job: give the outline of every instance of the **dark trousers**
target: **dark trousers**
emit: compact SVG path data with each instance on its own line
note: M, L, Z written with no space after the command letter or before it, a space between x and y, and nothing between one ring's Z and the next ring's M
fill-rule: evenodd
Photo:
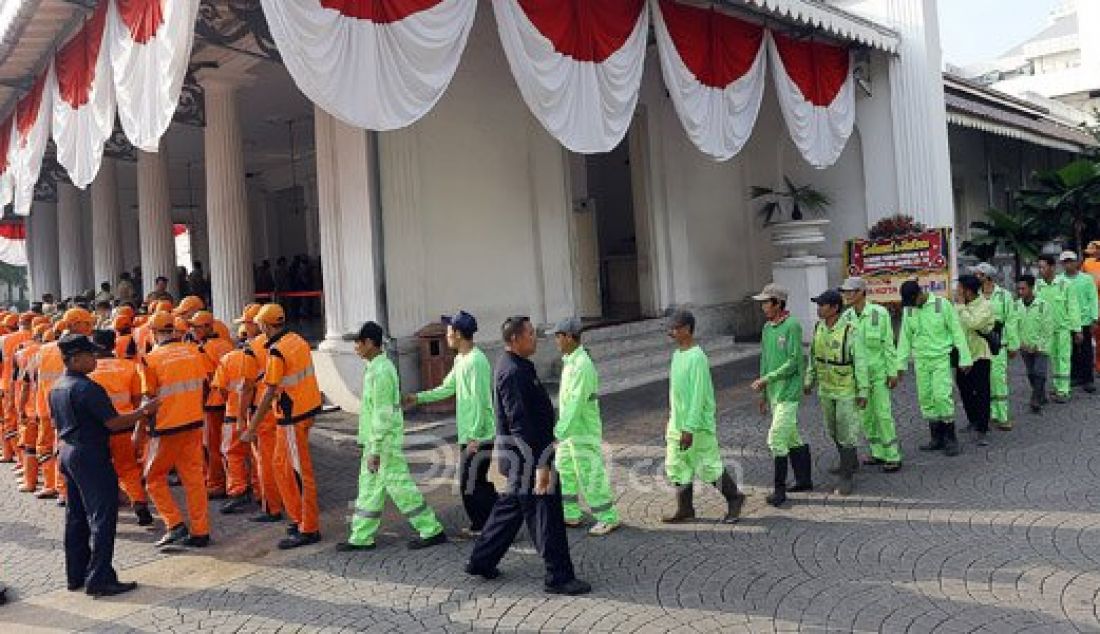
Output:
M83 586L90 590L118 582L117 574L112 565L115 541L119 490L118 478L111 462L108 448L82 448L63 445L60 454L60 468L67 485L67 502L65 512L65 533L64 540L67 582L70 587Z
M1046 386L1049 367L1049 356L1042 353L1033 353L1025 351L1020 351L1025 365L1027 376L1032 392L1030 400L1031 405L1041 405L1047 402Z
M498 494L493 484L488 479L488 472L491 464L492 450L492 443L485 443L471 456L464 448L460 447L462 454L459 477L463 505L471 523L471 530L478 531L482 530L490 515L498 499Z
M956 381L968 420L974 429L979 432L988 432L990 427L991 407L991 387L990 383L991 363L989 359L975 360L969 372L964 372L960 369L956 369Z
M475 544L469 560L472 571L489 571L495 568L511 546L521 525L525 523L532 541L545 563L545 584L556 585L573 580L575 576L570 556L559 484L555 477L552 492L546 495L536 495L529 493L505 493L500 495L482 532ZM531 491L530 487L520 490Z
M1079 344L1075 342L1072 349L1071 362L1071 383L1075 386L1088 386L1094 384L1094 364L1095 364L1093 335L1091 325L1082 329L1083 341Z

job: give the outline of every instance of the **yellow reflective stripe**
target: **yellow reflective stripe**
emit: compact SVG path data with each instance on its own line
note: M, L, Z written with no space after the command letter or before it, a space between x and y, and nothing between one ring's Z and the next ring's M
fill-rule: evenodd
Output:
M177 394L201 390L203 386L203 380L197 379L195 380L189 380L181 381L161 386L157 394L158 397L164 397Z
M40 382L52 382L58 380L63 374L63 372L45 372L39 371L38 378Z
M290 375L284 376L280 383L281 387L287 388L288 387L293 387L307 378L314 375L314 370L311 364L301 371Z
M242 389L244 385L244 379L238 379L231 381L227 384L226 389L232 391L238 391Z

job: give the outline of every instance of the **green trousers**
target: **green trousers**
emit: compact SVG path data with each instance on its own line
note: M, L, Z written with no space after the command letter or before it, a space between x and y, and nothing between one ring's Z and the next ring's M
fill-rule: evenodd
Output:
M559 474L565 519L572 521L580 520L582 515L579 501L582 496L592 514L598 521L606 523L619 523L619 515L614 505L614 498L607 473L605 469L600 438L570 438L559 441L555 457L555 467Z
M1008 367L1008 352L1003 346L1000 353L992 358L991 365L991 391L991 405L990 416L992 424L1005 428L1011 427L1009 402Z
M819 401L823 414L826 431L829 438L841 447L854 448L858 444L861 425L861 413L855 402L855 398L830 398L819 395Z
M915 362L916 381L919 405L923 418L929 421L948 422L954 421L955 415L953 371L951 365L949 356L945 355L937 358L917 358Z
M1051 362L1052 383L1055 393L1059 396L1068 398L1070 394L1071 360L1073 345L1073 336L1071 331L1065 330L1056 330L1053 336L1049 354Z
M861 413L863 431L868 443L871 456L881 461L894 463L902 461L892 411L891 394L887 384L887 378L884 373L871 373L868 403Z
M725 468L722 461L716 436L713 431L699 432L693 434L693 445L686 450L680 450L680 432L669 426L666 432L666 476L674 485L687 485L697 478L703 482L713 484L719 480Z
M423 539L431 538L445 530L433 511L427 504L412 478L408 466L399 447L381 450L379 470L372 474L368 469L368 456L365 451L362 460L358 493L348 542L357 545L373 544L380 525L387 495Z
M767 445L773 457L784 457L788 455L791 449L799 447L805 444L800 435L798 427L798 417L799 402L782 402L774 401L769 403L772 416L767 438Z

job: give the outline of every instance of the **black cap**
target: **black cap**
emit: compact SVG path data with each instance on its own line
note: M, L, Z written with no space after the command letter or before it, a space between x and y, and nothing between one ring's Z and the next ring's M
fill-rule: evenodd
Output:
M64 357L70 357L81 352L98 353L103 349L94 343L91 339L84 335L76 334L69 334L62 337L58 342L58 346L61 352Z
M453 315L445 315L441 316L441 322L446 326L450 326L467 337L471 337L478 331L478 325L474 316L465 311L461 310Z
M93 332L92 339L94 344L105 350L113 350L116 342L116 335L115 331L106 329L98 329Z
M673 312L667 319L666 323L668 328L687 327L693 332L695 327L695 318L692 312L681 309Z
M903 307L910 307L915 305L917 297L921 294L922 290L919 284L916 280L910 280L903 282L899 290Z
M811 300L818 305L843 306L843 299L840 293L833 289L830 288Z

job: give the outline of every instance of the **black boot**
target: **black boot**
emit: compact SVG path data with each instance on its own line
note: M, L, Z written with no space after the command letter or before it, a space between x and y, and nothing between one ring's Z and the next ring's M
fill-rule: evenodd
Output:
M788 456L774 457L774 490L772 494L768 495L766 499L767 503L773 506L778 507L785 503L787 499L786 492L786 483L788 468Z
M662 523L678 523L696 518L693 503L693 484L689 483L685 485L676 485L676 509L674 513L670 515L661 516Z
M827 469L827 473L831 475L839 475L842 469L839 461L837 464ZM834 443L839 456L839 453L841 448L839 444Z
M793 471L795 480L795 485L787 490L790 492L805 492L813 490L811 452L807 443L801 446L790 450L789 459L790 465Z
M727 469L715 485L719 490L727 502L727 511L721 523L731 524L736 523L739 519L741 509L745 500L745 496L739 490L736 483Z
M937 451L945 449L944 423L937 421L931 421L928 423L931 438L930 442L919 446L920 451Z
M948 456L956 456L960 454L959 444L957 439L955 425L952 421L948 423L941 423L943 438L944 436L944 453Z
M854 486L854 477L858 464L857 450L853 447L842 447L840 450L840 460L841 470L840 477L835 492L838 495L846 496L851 494Z

